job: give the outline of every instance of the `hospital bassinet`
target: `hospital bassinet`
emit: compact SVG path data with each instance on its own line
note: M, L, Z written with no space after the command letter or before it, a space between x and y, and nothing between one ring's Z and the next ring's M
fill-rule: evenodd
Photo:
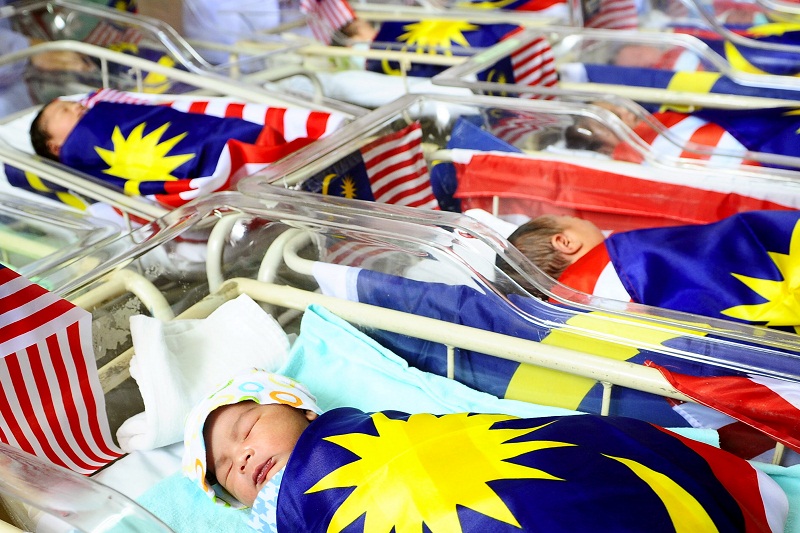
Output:
M245 293L263 305L289 333L298 331L297 319L309 304L320 305L352 323L399 354L425 345L430 360L411 362L500 395L555 406L607 414L625 413L641 417L672 416L666 397L687 400L656 369L607 357L615 351L698 370L755 374L791 383L797 382L795 342L786 336L728 325L710 334L697 325L699 318L686 316L678 329L665 313L610 306L603 309L577 301L558 304L507 296L514 284L495 267L495 255L513 263L521 259L496 232L462 215L380 205L280 189L255 197L232 193L215 194L178 209L125 237L86 248L86 252L45 273L41 279L63 296L92 313L95 355L112 431L126 418L143 410L140 391L127 372L133 349L127 318L137 314L152 315L164 321L206 317L221 304ZM359 264L364 269L344 275L376 275L393 305L402 301L406 290L414 290L436 300L455 288L462 295L461 306L433 320L422 309L401 311L341 299L345 278L328 269L333 261L338 268ZM85 506L65 498L34 500L23 497L28 484L14 495L79 527L102 517L91 498ZM513 326L502 334L467 320L478 308ZM346 370L338 379L310 367L305 378L312 389L345 381ZM126 457L101 472L100 479L126 464ZM9 505L29 529L28 511ZM335 288L331 296L314 291L326 286ZM4 492L14 492L14 486L1 485ZM121 475L132 481L133 471ZM352 350L346 342L339 351Z

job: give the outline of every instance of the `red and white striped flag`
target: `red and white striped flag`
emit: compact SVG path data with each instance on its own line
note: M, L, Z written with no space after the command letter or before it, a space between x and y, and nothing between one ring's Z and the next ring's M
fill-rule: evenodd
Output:
M95 45L105 47L121 43L129 43L137 45L141 42L143 35L139 30L129 27L120 28L112 24L105 21L100 21L84 40L84 42Z
M584 27L591 28L616 29L636 29L638 26L638 17L635 0L600 0L596 7L586 10L584 17Z
M399 131L380 138L360 149L366 167L375 201L384 203L431 209L438 209L438 203L433 193L421 143L422 129L419 123L415 122Z
M7 267L0 265L0 395L0 440L59 465L83 474L91 474L122 455L111 439L103 394L98 377L92 343L90 314L20 276Z
M300 9L308 17L308 24L315 38L325 44L331 44L335 32L339 30L351 22L356 18L353 9L346 0L301 0Z
M558 83L558 75L555 68L555 58L548 39L543 35L539 35L528 43L512 53L510 57L515 84L533 87L552 87ZM528 95L529 98L554 98L551 96ZM521 30L510 33L507 38L519 32Z
M800 384L793 382L759 376L710 376L698 377L673 372L648 361L645 365L657 368L674 387L699 403L727 415L756 429L796 450L800 451Z
M288 143L299 138L320 139L339 129L345 122L345 115L297 108L283 108L254 103L232 102L226 99L208 100L191 100L185 99L166 102L140 97L127 92L110 89L101 89L80 100L82 104L89 108L98 102L108 102L150 105L166 105L180 111L220 117L238 118L261 125L269 126L278 131Z

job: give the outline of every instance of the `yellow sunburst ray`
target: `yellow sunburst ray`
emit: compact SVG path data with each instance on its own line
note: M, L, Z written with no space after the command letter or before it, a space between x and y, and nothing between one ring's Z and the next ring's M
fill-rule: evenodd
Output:
M139 181L173 181L179 179L171 174L176 169L196 156L192 153L168 156L178 143L189 134L184 132L165 140L161 140L172 123L167 122L146 135L143 134L147 124L143 122L134 127L126 139L119 127L115 126L111 138L113 150L109 150L101 147L94 147L97 153L109 167L102 172L128 180ZM138 185L127 188L138 190Z
M545 449L573 445L568 443L533 439L520 442L507 442L539 430L552 422L535 427L491 429L498 422L515 419L509 415L480 414L471 416L465 413L438 416L427 414L410 415L407 420L390 419L381 412L372 415L377 436L357 433L333 436L325 439L356 454L360 459L336 469L325 476L306 492L312 493L335 488L356 487L332 516L329 531L340 531L366 513L365 532L420 531L424 522L434 533L459 531L457 508L463 506L500 521L520 527L516 519L503 501L487 483L498 479L538 479L548 481L562 481L544 470L504 461L510 458ZM456 456L465 467L452 469L452 458Z
M793 229L789 245L789 253L768 252L768 256L776 266L781 276L780 280L761 279L736 273L730 274L767 301L759 304L743 304L722 310L721 314L749 322L762 323L768 326L794 326L797 330L798 320L800 316L800 220Z
M435 54L437 49L444 49L447 54L453 43L466 47L470 46L463 32L477 30L478 26L465 21L429 20L425 20L404 26L406 32L398 37L399 41L406 42L410 45L420 47L417 51L421 53L421 49L429 48L429 53Z

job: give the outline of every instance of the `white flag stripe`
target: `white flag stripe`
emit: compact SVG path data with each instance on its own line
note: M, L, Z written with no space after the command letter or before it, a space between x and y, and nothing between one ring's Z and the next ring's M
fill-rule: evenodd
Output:
M16 387L7 371L4 358L0 363L0 387L4 393L13 419L19 427L19 431L30 446L34 455L53 461L44 451L39 442L38 438L36 438L27 422L27 419L20 405L18 396L7 391L16 391ZM23 352L21 352L23 358L27 355ZM15 354L18 358L21 354ZM23 387L27 384L21 384Z
M367 167L370 174L377 176L392 167L404 162L409 163L404 167L393 171L372 182L372 187L374 191L385 186L391 181L397 177L399 173L403 173L407 169L413 173L427 167L424 158L409 156L408 152L400 152L377 163Z
M39 427L39 431L44 435L44 439L59 461L50 458L55 463L59 463L74 471L84 473L91 473L91 469L87 471L84 467L77 465L60 446L53 431L53 420L48 421L42 405L42 398L37 396L34 391L39 390L30 365L30 357L26 353L24 357L18 353L20 366L24 382L24 388L28 392L30 403L29 408L33 411L35 419L35 425ZM47 400L57 404L61 403L59 387L50 388ZM44 343L37 343L37 348L47 354L47 347L41 345ZM33 427L32 420L26 419L26 423ZM102 463L96 467L102 467ZM60 426L57 431L61 432Z
M0 358L7 354L14 353L34 343L39 337L48 336L74 322L88 312L76 307L70 307L67 312L53 318L31 329L27 329L15 335L0 342ZM28 319L35 313L58 302L57 297L54 301L52 293L43 293L42 295L27 303L0 314L0 332L4 328Z
M422 137L421 128L413 128L412 130L400 137L384 144L378 144L369 150L362 152L365 160L372 160L377 156L395 147L402 146L407 149L411 148L421 140Z
M310 114L310 110L300 109L287 109L284 116L284 137L287 142L299 138L308 137L308 129L307 124Z
M760 495L764 503L764 508L768 524L772 533L782 533L787 522L788 510L788 503L786 494L777 482L764 472L754 467L757 477ZM778 505L775 502L786 502L786 506Z
M414 183L419 184L428 181L427 165L424 159L410 163L389 173L372 183L372 188L374 192L379 191L385 187L389 187L394 182L406 175L415 174L419 174L420 178L415 178ZM385 162L386 164L376 167L376 172L384 169L390 164L394 164L405 161L404 154L399 154L398 156L390 158ZM395 190L399 187L408 188L410 182L404 182L394 185Z
M786 381L760 376L748 376L752 381L761 385L769 389L784 400L800 410L800 388L797 383L786 382Z

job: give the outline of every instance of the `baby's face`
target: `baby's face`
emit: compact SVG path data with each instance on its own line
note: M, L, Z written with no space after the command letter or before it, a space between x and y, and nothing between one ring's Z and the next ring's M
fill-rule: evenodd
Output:
M42 119L45 130L49 133L50 141L60 149L63 144L87 110L87 108L78 102L71 101L55 100L46 106L42 114ZM50 149L58 155L57 150Z
M310 411L303 411L283 404L271 404L263 405L248 401L221 407L215 410L208 416L204 428L204 435L208 473L215 475L219 483L243 504L251 506L263 485L285 466L301 434L318 415Z

